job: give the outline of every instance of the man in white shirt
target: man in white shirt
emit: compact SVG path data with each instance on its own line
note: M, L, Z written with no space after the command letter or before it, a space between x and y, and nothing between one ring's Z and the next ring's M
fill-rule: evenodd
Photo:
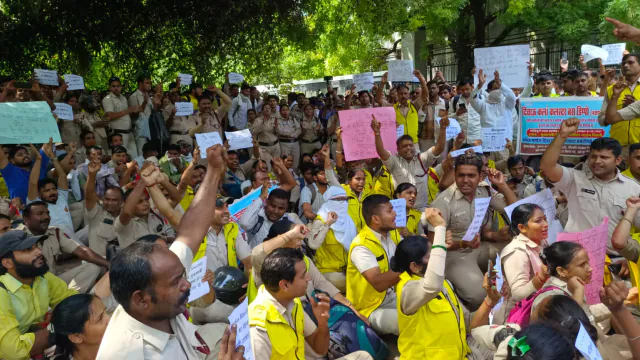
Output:
M449 117L457 120L461 128L465 135L465 142L471 144L477 140L482 140L482 135L480 115L471 105L472 98L471 95L474 88L473 79L465 78L459 82L457 90L458 89L459 96L453 99ZM482 91L482 95L486 97L489 95L486 92Z
M317 216L317 212L324 203L324 199L322 195L325 193L328 187L328 182L326 177L324 168L317 166L312 169L312 174L314 182L311 184L304 187L301 192L300 197L300 213L305 223L313 222Z
M232 131L236 131L243 130L247 128L247 110L252 109L252 105L250 97L250 89L249 84L243 83L239 95L233 99L231 107L229 120L229 125Z
M111 265L111 289L115 298L120 304L114 313L104 335L96 359L212 359L217 358L217 346L223 334L224 324L211 324L201 327L190 324L184 314L190 291L190 285L187 278L194 255L197 251L208 229L214 214L215 208L209 205L216 201L218 184L222 176L221 172L212 169L224 169L223 149L219 144L207 149L207 160L210 168L190 207L181 222L177 238L169 249L157 243L137 242L122 250ZM153 180L149 179L151 171L147 171L142 174L143 181L150 186L154 185Z

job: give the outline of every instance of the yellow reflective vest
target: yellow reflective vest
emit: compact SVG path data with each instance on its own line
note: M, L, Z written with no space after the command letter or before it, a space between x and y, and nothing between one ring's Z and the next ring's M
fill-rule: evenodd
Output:
M295 331L294 329L272 303L267 300L260 302L254 302L249 305L248 312L250 326L256 326L265 329L271 343L271 355L270 359L275 360L281 359L284 360L305 360L304 350L305 346L304 329L304 310L300 301L297 297L294 301L294 307L292 313L292 318L295 323ZM266 291L262 284L262 291Z
M422 281L421 277L404 272L400 277L400 281L397 286L397 305L399 330L398 347L400 354L400 359L461 360L466 359L466 355L471 352L466 341L466 330L462 308L457 297L446 280L442 283L444 290L439 293L437 297L425 304L415 313L411 315L404 314L401 309L402 291L407 282L411 280Z
M418 234L418 227L420 224L420 219L422 214L420 211L413 209L409 209L409 212L407 216L407 225L406 227L409 232L413 234ZM399 230L397 229L390 232L391 237L396 245L402 240L402 237Z
M236 253L235 245L237 237L239 233L239 228L237 224L230 222L223 227L223 230L227 247L227 251L228 265L234 267L238 268L238 261ZM204 257L206 253L207 237L205 236L204 240L194 257L193 263L194 262Z
M621 121L611 125L610 132L610 137L619 141L622 146L626 146L632 144L640 142L640 118L636 118L629 121ZM620 95L618 99L616 108L619 110L622 109L624 103L625 95L633 95L636 99L640 99L640 86L636 86L632 94L631 90L627 86ZM609 86L607 90L608 99L610 100L612 96L613 86Z
M364 246L373 253L376 258L381 273L389 271L389 261L388 256L377 237L373 234L371 229L366 224L352 242L349 251L346 276L346 297L353 305L358 312L367 317L376 309L381 305L386 295L386 291L378 292L366 279L359 271L351 260L351 253L356 246Z
M418 111L416 107L410 102L408 102L409 108L406 118L399 109L399 104L397 103L393 105L396 113L396 126L404 125L404 134L412 137L414 143L418 143L418 132L419 120Z
M376 177L373 192L375 194L384 195L390 198L393 198L393 194L394 192L392 176L384 164L380 169Z
M314 262L318 269L322 273L338 272L342 273L346 268L347 263L346 252L343 246L335 237L333 230L329 229L322 245L316 251ZM324 225L325 221L318 215L315 220L320 220Z
M247 288L247 296L248 302L250 305L257 296L258 290L258 288L255 282L254 275L253 275L255 270L253 268L252 270L249 278L249 282ZM309 266L310 259L306 256L304 256L304 260L307 273L309 270Z

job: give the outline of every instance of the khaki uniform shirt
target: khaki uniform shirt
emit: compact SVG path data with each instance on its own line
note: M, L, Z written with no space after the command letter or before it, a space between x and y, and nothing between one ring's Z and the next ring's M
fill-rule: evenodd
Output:
M224 139L223 135L223 130L224 130L222 122L220 121L216 112L212 111L208 113L200 113L199 115L201 123L203 124L202 133L218 132L221 138Z
M106 120L100 117L100 115L96 112L94 113L82 112L78 115L84 123L88 123L91 127L92 131L93 131L96 138L96 144L102 147L107 145L107 140L108 136L107 133L106 128L102 127L98 128L94 127L95 123Z
M132 217L130 221L126 226L122 224L119 217L115 220L114 229L118 238L120 247L124 248L136 241L140 237L151 234L154 234L163 236L164 223L160 217L150 212L146 219L142 219L137 217Z
M418 192L416 197L415 208L419 210L426 208L428 204L428 170L436 158L431 149L413 157L410 162L398 155L391 155L386 161L382 161L392 175L394 190L399 184L406 183L410 183L416 186Z
M300 136L301 132L301 128L298 121L295 117L291 116L287 119L279 119L277 123L277 132L278 136L288 140L291 139L291 140L296 139Z
M74 143L78 144L80 141L80 135L82 131L82 125L77 124L73 121L60 121L60 134L62 142L67 144ZM78 118L80 114L76 114L73 118Z
M37 245L40 247L50 269L50 272L57 276L63 272L57 269L57 259L63 254L70 254L78 248L79 244L71 239L64 231L56 227L49 227L47 231L44 235L48 235L48 238ZM20 225L15 229L25 231L28 235L33 235L26 226Z
M119 112L127 110L129 106L126 98L122 95L117 97L113 93L109 93L102 101L102 105L105 113L114 112ZM130 116L127 114L118 119L110 122L110 127L114 129L123 130L132 130L132 122Z
M133 106L142 105L145 99L144 93L137 89L129 98L128 102L129 106ZM137 116L144 116L148 118L151 115L153 106L151 97L148 99L146 107Z
M272 351L272 345L267 332L265 328L254 326L250 326L250 341L255 360L266 360L271 359ZM292 313L294 306L294 302L292 301L285 307L280 303L264 288L260 288L255 301L262 303L272 303L274 306L292 328L295 332L296 328L295 320L293 321ZM303 333L304 337L311 336L315 331L317 327L304 311L304 329ZM307 353L306 349L310 348L305 342L305 355Z
M442 213L448 229L452 232L453 241L461 241L472 222L475 214L475 208L474 201L469 201L467 197L463 195L455 183L438 195L431 205L431 207L439 209ZM490 223L492 209L502 212L507 205L503 195L498 193L492 194L489 185L482 180L477 187L474 198L482 198L491 197L489 208L483 222L483 227ZM428 230L434 232L433 228L430 224Z
M118 306L111 319L103 337L96 359L105 360L118 359L122 360L161 359L182 360L205 359L206 355L197 349L204 346L196 336L199 327L190 323L182 313L169 321L174 334L166 333L144 324L129 315L122 306ZM188 274L193 257L191 250L182 242L174 242L169 249L177 255ZM213 345L209 345L210 349L213 350Z
M263 116L258 116L255 120L251 129L252 134L257 137L257 142L268 143L272 143L278 141L275 124L277 118L275 115L271 115L270 118L265 121Z
M321 134L322 129L316 130L318 125L321 124L318 118L314 117L310 119L306 118L304 115L300 121L301 133L301 139L308 141L318 141Z
M612 180L606 182L599 180L586 165L583 170L579 170L563 167L562 179L553 185L566 196L568 203L568 209L569 217L565 228L565 232L577 232L587 230L601 224L605 216L609 218L608 227L608 240L607 251L611 254L617 254L613 248L610 239L626 208L626 200L630 197L640 195L640 183L618 172ZM640 213L634 218L634 225L640 228Z
M93 251L102 256L106 256L106 246L108 241L117 239L117 235L115 231L114 224L116 219L99 204L97 204L90 210L85 209L84 215L85 217L85 223L89 226L88 230L89 232L88 236L89 246Z
M290 114L297 120L299 121L303 116L304 114L302 110L299 105L300 104L295 104L290 110Z

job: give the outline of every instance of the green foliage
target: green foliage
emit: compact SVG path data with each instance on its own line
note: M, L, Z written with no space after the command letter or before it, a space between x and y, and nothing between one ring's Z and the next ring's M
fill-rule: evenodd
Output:
M608 42L619 42L612 34L613 27L614 26L604 20L604 17L610 17L632 25L636 27L640 27L640 0L613 0L608 3L600 24L600 30L602 31L603 41ZM637 45L633 43L627 43L627 50L639 49Z

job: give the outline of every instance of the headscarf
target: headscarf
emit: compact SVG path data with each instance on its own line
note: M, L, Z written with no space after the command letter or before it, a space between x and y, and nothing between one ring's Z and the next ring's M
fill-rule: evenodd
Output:
M352 240L357 236L357 230L355 224L349 215L348 210L348 201L343 201L331 200L340 197L347 197L345 190L341 187L331 185L323 195L324 203L318 211L318 214L325 222L328 218L328 212L335 212L338 216L337 221L333 224L330 227L334 234L336 240L342 244L346 251L349 251Z

